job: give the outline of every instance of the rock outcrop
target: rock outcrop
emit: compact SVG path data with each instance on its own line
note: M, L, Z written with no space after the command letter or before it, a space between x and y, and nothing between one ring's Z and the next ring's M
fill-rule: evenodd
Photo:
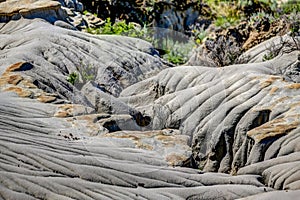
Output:
M190 31L191 26L195 25L197 21L201 25L205 22L202 20L211 15L211 11L207 5L198 1L183 0L171 1L167 0L162 1L136 0L108 1L106 0L102 1L98 1L80 0L86 5L86 9L92 12L97 14L101 19L105 19L109 17L113 22L117 19L125 20L129 22L134 22L138 23L142 25L147 24L152 24L156 27L163 29L163 28L181 32L182 33Z
M128 37L103 35L99 36L92 35L53 24L51 20L33 14L27 17L0 22L0 197L4 199L204 199L224 198L229 199L246 198L250 199L279 198L293 198L299 194L300 186L299 166L300 158L299 132L300 128L299 109L299 56L300 52L297 46L298 37L283 36L286 42L283 47L279 36L248 50L243 56L248 59L248 63L217 68L201 66L186 66L172 67L160 58L157 51L148 42ZM262 61L267 47L281 43L278 55L267 61Z
M201 174L198 170L174 167L183 163L192 153L188 143L189 137L181 134L178 130L153 130L145 124L138 122L138 117L132 114L133 109L117 98L120 92L131 85L153 76L167 67L155 54L148 43L135 39L113 36L105 36L99 37L54 26L38 19L32 20L23 19L16 21L11 21L1 28L1 83L1 159L1 197L6 198L44 198L48 199L77 198L137 198L142 197L151 199L190 198L203 194L213 198L221 194L233 198L242 197L273 189L264 187L257 175L243 175L235 177L223 174ZM98 71L93 84L87 82L81 91L67 82L67 76L82 62L93 61ZM91 87L99 91L99 98L111 95L111 105L114 109L96 112L95 103L86 91ZM238 188L239 193L232 193L233 188ZM25 38L24 30L29 32ZM146 117L142 112L140 118Z
M249 61L246 59L240 59L241 54L255 46L267 40L276 36L282 36L286 34L290 31L292 24L300 20L298 19L288 19L286 16L272 21L267 17L263 17L260 19L256 19L257 21L250 19L245 20L236 25L223 30L222 28L217 29L213 26L209 27L207 31L210 33L207 40L201 45L197 49L191 57L187 64L188 65L207 65L215 67L221 67L239 63L246 63Z
M21 18L27 18L32 19L37 17L45 19L51 22L54 22L58 20L65 20L67 17L67 13L63 10L61 9L61 5L58 1L38 0L9 0L2 2L0 5L0 22L7 22L11 20L17 20Z
M230 172L234 174L241 168L255 163L274 160L281 156L285 156L289 152L297 152L298 146L296 141L298 137L299 113L298 100L299 102L298 84L286 78L285 73L290 66L297 65L299 51L293 51L279 56L267 62L258 62L251 64L230 66L223 68L216 68L183 66L164 70L154 77L126 88L121 94L121 99L141 112L153 118L152 125L153 129L172 128L180 129L181 133L190 136L194 154L193 159L201 169L208 171ZM139 101L135 99L143 98L146 93L149 101ZM297 162L292 161L291 166L297 167ZM279 189L290 188L282 184ZM262 43L261 48L266 46ZM294 141L290 143L285 141Z

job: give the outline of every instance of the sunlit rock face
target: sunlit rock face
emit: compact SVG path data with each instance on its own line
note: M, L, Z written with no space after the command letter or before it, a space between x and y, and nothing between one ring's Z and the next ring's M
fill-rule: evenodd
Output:
M285 54L281 54L277 57L267 62L257 61L249 64L228 66L221 68L212 68L201 66L184 66L166 69L150 79L135 84L124 90L121 94L122 99L142 112L154 117L152 124L157 130L164 127L180 129L181 133L192 137L190 143L193 149L193 160L197 166L206 171L214 171L231 173L235 174L239 169L245 166L251 168L251 164L277 158L284 155L288 152L296 152L299 147L298 143L293 140L298 138L299 117L298 112L299 91L298 90L299 84L287 76L289 70L295 71L299 63L298 56L300 51L296 50ZM275 38L246 53L250 56L261 57L256 53L267 47L269 43L276 42L280 38ZM152 104L146 101L135 101L135 99L143 98L144 94L151 98ZM294 142L282 145L283 141L292 141ZM151 93L145 93L152 87ZM294 163L294 168L298 165Z
M31 19L36 18L43 18L51 22L53 22L57 20L65 20L67 17L67 13L63 10L61 9L61 5L58 1L36 0L6 0L0 4L0 22L7 22L10 20L17 20L21 18L27 18Z

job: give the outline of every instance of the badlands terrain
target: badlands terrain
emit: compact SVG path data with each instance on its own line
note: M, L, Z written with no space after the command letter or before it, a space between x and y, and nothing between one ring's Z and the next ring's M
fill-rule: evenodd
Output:
M191 199L298 199L300 194L300 58L299 37L289 35L275 36L248 49L241 55L247 62L220 67L210 67L196 55L185 65L175 66L162 59L156 49L149 43L140 39L116 35L94 35L78 30L81 22L76 13L83 12L83 4L77 1L25 0L0 0L0 199ZM265 53L272 45L280 46L279 52L272 59L264 60ZM74 71L81 71L78 83L69 82ZM87 70L92 79L87 78Z

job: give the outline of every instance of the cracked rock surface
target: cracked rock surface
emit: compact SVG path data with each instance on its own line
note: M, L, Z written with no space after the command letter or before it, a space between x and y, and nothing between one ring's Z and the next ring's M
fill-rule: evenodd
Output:
M218 199L239 199L293 198L299 196L300 184L299 166L300 162L300 126L299 111L300 113L299 58L300 51L294 48L284 51L271 60L265 62L261 60L268 43L281 41L276 37L247 51L244 55L249 58L249 63L216 68L201 66L184 66L172 67L159 58L158 52L147 42L137 39L119 36L93 35L55 25L56 20L52 21L38 15L34 17L24 17L14 20L1 21L0 28L0 199Z

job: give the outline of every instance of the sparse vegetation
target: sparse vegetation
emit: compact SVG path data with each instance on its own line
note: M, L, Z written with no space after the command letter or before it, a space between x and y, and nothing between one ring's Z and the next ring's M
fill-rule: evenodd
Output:
M125 20L116 21L115 23L112 22L110 18L107 18L105 22L104 26L103 26L99 28L88 28L86 31L89 33L93 34L97 34L124 35L131 37L135 37L144 39L149 40L148 35L148 31L149 31L146 27L146 25L142 27L138 24L132 22L128 23L127 24Z
M87 10L84 10L83 13L85 15L89 13Z
M230 65L235 63L242 51L241 52L241 47L229 40L225 37L221 36L216 39L217 40L212 40L210 39L205 42L206 47L209 51L209 52L208 56L213 60L214 60L216 65L220 67Z
M205 30L203 26L199 29L196 29L192 30L193 36L196 44L200 45L201 44L207 39L208 34L206 30Z
M193 49L195 45L194 41L190 39L189 41L185 42L181 42L170 40L169 41L169 46L166 46L164 49L168 50L167 51L165 55L163 55L163 58L176 65L178 65L183 64L187 62Z
M76 81L77 83L79 79L78 73L76 72L72 72L72 74L71 72L67 78L67 81L71 83L73 85L75 85Z
M217 1L207 0L208 1L203 1L203 2L208 4L212 10L215 17L215 19L213 23L218 27L226 28L232 25L239 23L243 16L243 14L240 9L240 6L238 1L234 1L218 0Z
M268 53L263 55L263 61L265 61L273 59L275 56L273 52L272 51L268 52Z
M88 82L88 81L95 80L96 76L97 70L93 65L89 64L85 65L85 64L81 62L80 66L76 67L77 69L77 70L69 74L68 78L67 76L67 81L79 88L81 88L84 84Z
M274 58L280 54L281 53L288 53L294 50L299 50L299 46L300 42L299 39L298 39L291 35L292 41L288 38L284 39L284 37L280 37L280 41L278 45L277 45L274 43L271 44L267 49L268 53L264 54L262 60L265 61L270 60Z
M290 0L286 2L279 6L280 12L283 14L298 13L300 12L300 2L297 0Z
M82 66L77 68L81 76L82 80L84 83L89 81L94 80L97 72L96 68L93 65L90 64L86 65L80 65Z
M295 45L298 50L300 49L299 42L300 44L299 39L296 38L296 36L300 36L300 16L296 14L297 15L292 15L291 14L290 19L292 22L290 26L290 34L293 40Z
M93 34L108 34L125 35L131 37L140 38L152 43L160 52L162 57L172 63L178 65L186 62L193 47L206 44L207 49L211 52L212 59L215 60L218 66L222 66L239 62L238 58L242 53L241 43L237 45L235 39L217 38L211 38L207 28L210 24L219 29L224 30L237 25L238 24L243 21L250 21L249 25L258 31L266 31L261 29L262 27L268 29L268 24L270 25L283 15L286 14L297 13L300 11L300 2L291 0L281 4L275 0L241 0L237 1L219 0L199 0L197 5L206 5L210 8L209 23L207 24L201 24L190 27L189 34L190 39L183 42L171 37L165 37L159 38L155 36L152 26L143 25L123 20L114 19L113 21L109 18L105 19L105 24L99 28L90 28L86 31ZM293 19L291 21L292 25L290 30L292 36L299 35L299 20ZM153 0L149 1L146 1L145 8L146 11L153 14L154 9L157 2ZM273 53L269 53L264 56L264 61L274 57ZM144 21L145 24L151 24L151 21ZM192 45L190 41L195 41ZM208 43L206 43L209 37L210 38ZM165 46L163 43L169 44ZM212 31L217 30L213 28Z
M93 34L106 34L123 35L131 37L140 38L145 40L151 43L162 52L162 58L163 58L172 63L177 65L185 63L188 59L188 55L191 53L191 49L196 45L192 40L188 40L188 42L178 41L171 36L167 34L158 39L158 37L152 28L145 25L143 27L137 24L133 23L128 23L124 20L118 21L114 23L111 22L110 18L107 18L104 26L100 28L94 29L90 28L86 31Z

